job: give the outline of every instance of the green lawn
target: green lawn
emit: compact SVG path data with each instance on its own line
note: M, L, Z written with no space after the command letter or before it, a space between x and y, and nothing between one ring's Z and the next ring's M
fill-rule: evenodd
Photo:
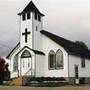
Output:
M90 85L78 86L73 86L67 85L69 86L65 86L55 87L29 87L15 86L0 86L0 90L90 90Z

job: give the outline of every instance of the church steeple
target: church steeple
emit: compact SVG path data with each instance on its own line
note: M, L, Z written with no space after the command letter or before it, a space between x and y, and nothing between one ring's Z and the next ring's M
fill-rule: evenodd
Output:
M45 15L41 13L37 8L31 0L30 2L21 13L18 14L20 18L20 36L21 34L20 39L20 45L22 49L24 46L28 46L28 47L36 50L40 50L41 48L41 41L42 43L41 39L41 35L40 31L42 30L42 17Z
M40 12L37 8L33 2L34 1L30 1L30 2L21 13L17 14L20 15L30 12L34 12L40 15L41 16L46 16Z

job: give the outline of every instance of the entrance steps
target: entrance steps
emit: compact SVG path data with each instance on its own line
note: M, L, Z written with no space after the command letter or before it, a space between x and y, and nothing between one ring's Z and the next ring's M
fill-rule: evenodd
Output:
M20 86L22 85L22 77L21 76L16 78L15 78L10 81L9 85L13 86L11 85Z

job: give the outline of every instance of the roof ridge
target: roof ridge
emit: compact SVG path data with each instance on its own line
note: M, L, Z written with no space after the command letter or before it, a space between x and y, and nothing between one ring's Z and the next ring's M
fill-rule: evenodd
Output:
M76 43L75 42L62 37L60 37L60 36L53 33L49 32L45 30L41 30L40 32L42 33L44 31L51 34L55 35L55 36L63 39L68 41L72 43Z

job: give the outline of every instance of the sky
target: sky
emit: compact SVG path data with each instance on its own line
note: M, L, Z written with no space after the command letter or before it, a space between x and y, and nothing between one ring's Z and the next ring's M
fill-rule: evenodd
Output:
M81 41L85 42L88 46L90 49L90 0L32 0L40 11L46 16L43 19L43 29L49 31L58 35L69 40L74 41ZM4 56L8 55L8 54L14 47L19 41L19 16L17 14L22 11L25 7L31 0L0 0L0 56Z

